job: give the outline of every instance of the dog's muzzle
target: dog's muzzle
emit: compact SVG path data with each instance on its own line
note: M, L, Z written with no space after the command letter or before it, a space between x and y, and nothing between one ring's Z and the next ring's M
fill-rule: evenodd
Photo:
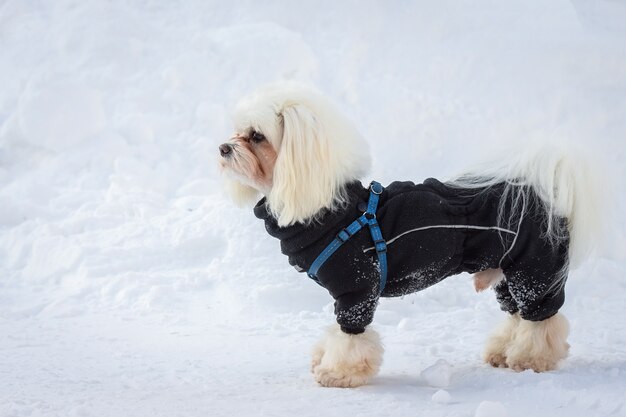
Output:
M228 144L224 143L226 144L221 144L219 147L220 155L225 158L231 155L232 153L232 145Z

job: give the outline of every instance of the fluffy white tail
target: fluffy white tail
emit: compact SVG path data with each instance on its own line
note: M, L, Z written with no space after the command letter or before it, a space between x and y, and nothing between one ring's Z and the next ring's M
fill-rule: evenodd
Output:
M569 148L550 146L540 147L528 147L522 151L508 152L508 155L488 164L483 164L451 181L454 185L473 188L489 186L504 182L508 184L505 190L505 195L512 196L514 203L522 199L521 193L530 188L543 202L546 215L545 237L552 241L562 238L562 231L559 227L559 218L567 218L570 241L569 252L569 263L571 268L581 264L598 242L601 234L604 217L603 199L607 194L603 192L603 181L597 166L593 166L589 159ZM499 219L510 222L512 219Z

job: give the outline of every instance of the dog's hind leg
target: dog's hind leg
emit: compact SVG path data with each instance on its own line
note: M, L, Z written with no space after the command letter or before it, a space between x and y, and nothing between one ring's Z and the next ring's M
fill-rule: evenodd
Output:
M496 331L488 340L483 358L488 363L495 367L508 367L516 371L531 369L537 372L542 372L556 369L558 362L566 357L569 349L569 345L566 340L569 332L569 326L565 317L558 313L546 319L536 321L525 319L530 314L526 311L519 312L508 289L506 279L495 287L497 297L502 309L509 312L511 316Z
M569 332L569 323L561 313L541 321L533 321L520 319L512 338L506 349L506 365L516 371L531 369L538 373L556 369L558 362L568 356L569 345L566 340Z
M509 316L505 322L500 325L488 340L485 349L483 356L484 361L495 367L507 367L507 350L513 339L520 322L519 314L516 313Z
M531 369L538 373L556 369L558 363L568 355L569 346L567 339L569 332L569 325L565 317L557 311L562 307L565 298L563 284L566 277L565 272L561 258L551 262L550 256L542 259L538 254L531 261L542 261L539 265L520 261L515 266L505 270L506 278L501 285L506 284L510 298L497 293L501 306L510 307L514 302L518 309L520 319L505 352L507 366L516 371ZM532 266L532 274L528 273Z

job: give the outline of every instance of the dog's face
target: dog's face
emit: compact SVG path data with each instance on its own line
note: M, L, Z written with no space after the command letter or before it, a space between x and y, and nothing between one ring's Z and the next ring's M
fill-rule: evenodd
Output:
M219 150L221 158L220 163L220 168L234 179L264 194L269 194L272 187L273 173L277 157L277 153L274 147L263 133L253 129L249 129L243 132L238 132L227 142L219 146Z
M313 90L292 84L282 84L267 87L241 100L235 111L235 134L226 142L219 146L221 169L230 181L229 188L235 201L242 203L253 200L260 194L266 195L269 210L282 227L298 222L309 222L324 209L334 209L344 202L344 188L347 183L359 179L369 167L370 159L367 146L351 123L341 116L328 100Z

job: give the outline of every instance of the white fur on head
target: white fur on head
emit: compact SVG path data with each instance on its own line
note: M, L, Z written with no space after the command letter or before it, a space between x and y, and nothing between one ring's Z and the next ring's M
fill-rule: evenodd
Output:
M239 133L253 130L263 133L278 153L273 175L273 184L267 196L269 208L281 227L300 222L306 223L315 219L322 209L335 209L344 202L345 185L362 177L370 166L369 148L355 128L328 100L313 90L293 83L282 83L273 85L260 90L240 102L235 113L236 128Z
M259 191L252 187L243 183L236 179L229 177L225 177L225 184L227 192L236 205L242 207L251 202L254 202L257 198L259 194Z

